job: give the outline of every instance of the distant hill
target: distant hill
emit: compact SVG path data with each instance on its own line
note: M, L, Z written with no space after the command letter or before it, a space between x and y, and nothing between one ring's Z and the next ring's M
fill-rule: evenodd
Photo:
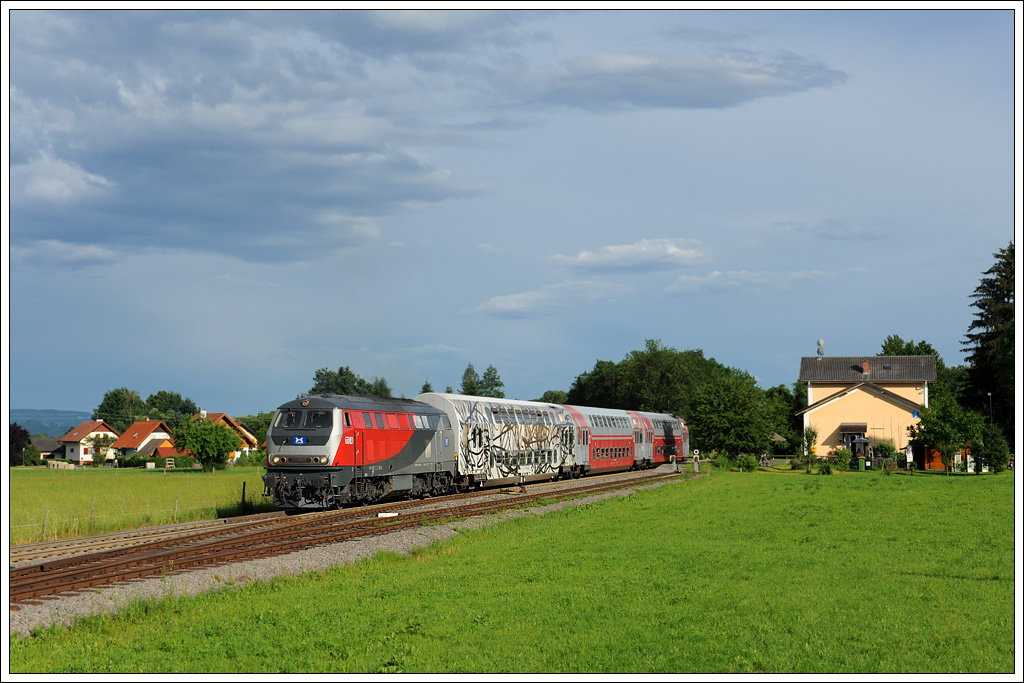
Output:
M31 434L44 434L54 437L60 437L84 421L90 420L93 413L89 412L47 409L10 409L10 423L16 423L25 429Z

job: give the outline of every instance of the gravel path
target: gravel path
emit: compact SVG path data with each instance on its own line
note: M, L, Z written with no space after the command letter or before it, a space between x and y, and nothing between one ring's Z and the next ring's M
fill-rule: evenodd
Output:
M22 605L20 610L9 612L10 633L24 637L30 635L33 630L55 624L72 625L80 617L104 613L113 614L139 599L189 595L215 590L222 590L256 581L268 581L276 575L293 575L354 563L382 551L409 554L412 549L450 538L460 531L478 528L517 516L542 514L582 502L578 499L550 505L530 507L522 511L486 515L444 525L420 527L375 537L341 542L270 558L187 572L163 578L154 578L43 601L42 605ZM589 496L586 500L590 501L628 495L633 489L622 489L613 492ZM454 506L454 502L432 501L431 507ZM639 488L659 486L672 480L653 482ZM569 484L583 485L591 482L577 480ZM509 494L495 493L501 497Z

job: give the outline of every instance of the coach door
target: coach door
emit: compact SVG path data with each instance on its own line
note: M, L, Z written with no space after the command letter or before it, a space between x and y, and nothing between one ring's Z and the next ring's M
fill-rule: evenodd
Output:
M648 461L652 460L653 454L652 446L653 434L651 430L641 428L636 430L634 436L636 453L635 454L635 461Z
M582 427L580 430L580 438L577 451L577 464L589 464L590 431L589 427Z
M436 451L439 455L439 468L444 469L454 461L455 445L455 438L453 429L450 421L447 415L442 415L440 427L438 431L439 447Z

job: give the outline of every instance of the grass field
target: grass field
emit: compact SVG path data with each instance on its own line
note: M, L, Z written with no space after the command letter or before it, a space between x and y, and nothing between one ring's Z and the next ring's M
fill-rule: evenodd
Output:
M33 468L10 468L10 544L15 545L156 525L237 515L245 511L266 511L274 508L262 500L263 485L260 467L237 467L209 473L198 470L164 470L87 468L72 470ZM241 504L244 482L246 505Z
M56 627L10 644L11 672L353 672L860 673L1013 673L1015 663L1014 475L958 476L851 474L827 477L777 473L715 473L710 476L601 502L580 502L537 518L515 519L464 534L408 556L382 555L350 567L235 587L214 594L137 603L116 617L95 616L72 628Z

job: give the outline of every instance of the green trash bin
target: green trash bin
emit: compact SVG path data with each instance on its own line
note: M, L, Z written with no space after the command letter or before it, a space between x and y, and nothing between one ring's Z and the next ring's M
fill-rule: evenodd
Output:
M866 471L865 464L865 460L866 460L865 456L858 456L858 467L859 471L863 472Z

